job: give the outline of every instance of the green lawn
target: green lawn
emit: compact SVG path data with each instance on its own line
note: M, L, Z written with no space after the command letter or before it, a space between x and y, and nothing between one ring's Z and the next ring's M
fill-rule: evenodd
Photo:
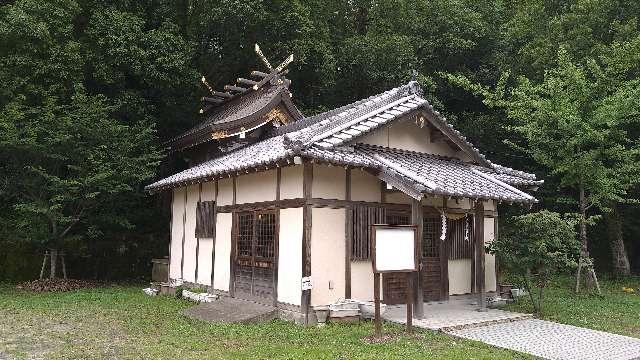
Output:
M167 297L149 297L142 293L141 286L122 286L62 293L39 294L17 290L9 286L0 286L0 358L87 358L242 359L438 359L529 359L523 355L497 349L474 342L466 341L427 331L420 331L413 337L401 336L384 344L368 344L361 340L372 333L372 324L328 326L324 328L305 328L281 321L252 325L214 325L185 318L181 312L192 303ZM402 327L385 324L385 332L402 333Z
M583 294L576 295L573 291L575 287L575 280L569 277L561 277L554 280L545 292L545 299L543 314L543 318L549 320L572 325L590 328L640 338L640 277L631 277L621 280L601 279L602 296ZM528 297L523 297L519 303L510 305L505 308L513 311L530 312L534 311ZM631 287L637 291L633 294L628 294L622 291L622 287Z

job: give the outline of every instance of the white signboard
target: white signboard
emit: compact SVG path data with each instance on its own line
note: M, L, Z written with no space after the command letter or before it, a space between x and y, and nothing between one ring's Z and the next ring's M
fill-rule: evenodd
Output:
M374 272L406 272L417 271L416 254L416 226L410 226L373 225L371 240Z
M313 286L312 283L310 275L309 277L303 277L302 280L302 286L301 284L302 291L309 290L311 290Z

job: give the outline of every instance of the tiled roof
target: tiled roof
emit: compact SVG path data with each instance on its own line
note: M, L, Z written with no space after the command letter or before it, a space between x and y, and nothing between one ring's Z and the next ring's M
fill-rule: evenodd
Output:
M513 202L534 202L533 197L513 187L538 185L542 182L535 179L535 175L492 164L421 97L421 92L415 81L411 83L319 115L299 120L295 123L278 128L272 137L221 156L149 185L146 190L155 191L252 170L271 167L277 162L284 160L290 161L296 155L320 160L339 165L364 167L376 170L380 178L401 189L411 196L418 197L423 193L439 194L453 196L503 200ZM446 134L457 144L473 156L477 164L469 164L457 159L422 153L360 144L353 146L346 145L354 138L393 120L419 107L423 109L435 126Z
M305 129L286 135L290 140L304 146L312 144L325 148L331 148L345 143L356 137L372 130L427 103L424 99L411 92L410 86L406 85L391 90L347 108L342 111L320 118Z
M427 193L461 197L492 199L517 202L531 202L536 201L533 197L496 178L493 174L487 171L480 171L475 167L457 159L410 151L366 145L368 146L357 146L356 151L361 152L378 161L383 169L391 170L418 185L418 188Z
M285 83L279 85L265 86L255 91L250 91L243 95L236 97L220 106L215 107L206 113L203 121L170 141L173 146L173 150L179 150L211 139L210 133L217 131L232 131L247 126L263 125L254 123L280 102L284 101L295 120L303 116L290 100L291 95ZM191 138L195 140L184 141Z
M189 184L236 173L240 171L249 171L262 166L266 167L279 160L281 160L292 154L292 151L284 146L282 136L277 136L239 149L216 158L205 162L178 173L158 181L145 188L150 191L159 191L168 188Z

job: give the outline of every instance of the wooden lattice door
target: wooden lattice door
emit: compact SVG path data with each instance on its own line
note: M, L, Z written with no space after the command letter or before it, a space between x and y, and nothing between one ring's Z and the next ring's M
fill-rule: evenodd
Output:
M443 299L442 289L441 266L441 244L442 240L440 239L441 231L441 219L439 216L425 215L423 219L423 235L422 248L423 266L421 272L421 277L423 292L423 299L426 301L437 301Z
M277 219L275 211L258 211L254 212L236 213L235 255L234 270L234 296L251 300L269 303L274 301L275 293L275 272L277 233Z

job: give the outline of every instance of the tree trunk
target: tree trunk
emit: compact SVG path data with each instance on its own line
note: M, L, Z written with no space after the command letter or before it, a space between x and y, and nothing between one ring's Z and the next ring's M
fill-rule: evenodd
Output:
M614 274L618 276L621 275L630 275L630 266L628 257L624 242L622 227L622 218L616 203L612 207L612 211L606 215L607 221L607 225L612 256L612 269Z
M579 186L579 204L581 217L579 227L579 236L581 245L580 254L580 259L590 259L588 244L586 216L587 208L584 185L581 183ZM585 280L585 287L588 289L593 289L596 285L597 281L593 264L582 270ZM580 276L577 276L576 282L577 282L576 288L578 291L580 280L581 282Z
M58 249L50 249L50 257L51 255L50 264L50 278L52 279L56 278L57 266Z

